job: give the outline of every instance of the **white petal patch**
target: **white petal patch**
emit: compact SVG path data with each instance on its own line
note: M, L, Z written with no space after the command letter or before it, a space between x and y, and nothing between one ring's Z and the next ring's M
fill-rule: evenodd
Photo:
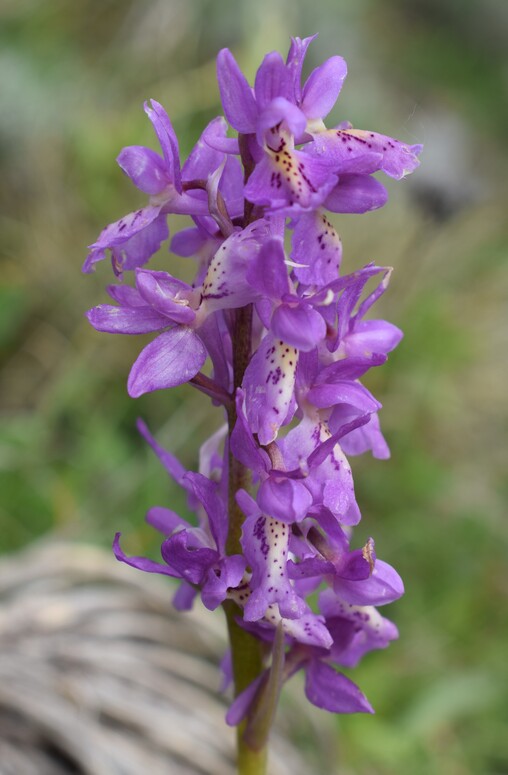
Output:
M268 606L274 603L278 603L281 616L295 618L302 615L306 606L296 593L288 577L287 566L290 526L264 515L246 520L242 542L246 558L252 570L251 588L252 594L245 607L245 619L251 621L256 621L263 617Z
M273 339L268 335L264 339L247 368L244 379L244 386L246 393L247 418L253 433L258 433L260 444L265 445L273 441L277 437L279 429L288 419L293 401L296 368L298 360L298 350L282 341Z

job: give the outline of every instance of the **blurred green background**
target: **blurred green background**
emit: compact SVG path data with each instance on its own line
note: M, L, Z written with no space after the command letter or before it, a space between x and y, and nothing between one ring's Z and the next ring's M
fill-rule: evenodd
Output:
M142 199L113 161L124 144L156 145L141 103L150 96L162 102L174 122L184 155L191 149L205 121L220 112L214 58L219 48L230 46L250 79L266 50L287 50L289 35L321 34L310 50L309 67L338 52L348 60L350 74L331 118L425 144L420 171L400 184L388 183L392 201L380 212L335 218L343 238L346 270L372 260L396 267L381 312L405 330L405 338L386 366L372 374L367 384L384 404L381 420L392 450L392 460L353 459L358 501L365 516L354 541L374 535L379 555L396 566L406 582L406 596L386 612L400 627L401 639L387 651L369 655L353 675L377 710L377 716L339 718L338 761L329 772L350 775L508 773L508 682L506 469L506 310L508 237L505 144L508 128L508 4L503 0L354 0L258 0L257 4L240 0L102 0L4 0L0 7L0 210L2 266L0 295L1 402L0 457L0 552L13 551L46 534L109 545L114 530L123 530L127 551L154 550L155 542L142 517L152 504L186 506L135 431L135 418L142 415L159 438L190 467L197 467L197 447L220 423L203 398L185 387L131 401L125 391L127 373L142 344L138 338L103 336L89 328L83 311L106 300L103 287L111 278L106 264L91 277L79 273L87 247L106 223L137 207ZM162 251L153 264L186 275L189 264Z

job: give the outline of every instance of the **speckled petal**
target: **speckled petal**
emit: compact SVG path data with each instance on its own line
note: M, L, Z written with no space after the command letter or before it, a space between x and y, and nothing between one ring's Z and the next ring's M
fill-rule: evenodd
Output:
M302 265L294 268L295 275L300 282L307 285L325 285L337 278L342 258L342 246L340 238L337 232L322 209L301 215L295 220L292 240L292 248L291 259L298 264Z
M295 592L288 578L286 565L288 553L289 528L286 524L263 515L248 517L243 524L242 545L247 562L252 570L251 587L252 593L245 606L244 617L246 621L257 621L265 615L268 606L274 603L278 604L281 616L293 619L302 616L306 609L305 603Z
M258 434L260 443L265 446L276 439L280 427L291 419L293 408L293 395L298 357L298 351L281 340L274 339L267 334L246 369L242 386L246 397L246 415L252 432Z

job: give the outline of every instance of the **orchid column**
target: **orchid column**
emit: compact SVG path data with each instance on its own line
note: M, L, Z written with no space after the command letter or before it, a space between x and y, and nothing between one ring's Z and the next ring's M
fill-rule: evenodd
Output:
M96 330L124 334L157 334L136 359L127 382L131 397L188 383L211 399L224 425L201 447L199 472L188 471L158 443L141 420L138 428L171 476L186 492L197 521L191 525L166 506L153 506L146 520L163 534L162 563L123 554L117 534L113 548L118 559L141 570L168 575L180 580L173 604L188 610L198 593L207 609L225 608L231 647L223 660L224 686L233 681L235 696L225 720L238 727L238 772L262 774L266 769L266 746L281 687L294 673L305 671L305 694L312 704L335 713L374 712L356 685L335 667L354 667L366 651L386 647L398 630L375 609L401 596L403 584L395 570L376 557L373 539L357 550L350 547L351 529L360 519L348 457L368 451L380 459L390 455L378 421L379 402L359 381L370 368L382 365L403 334L393 325L370 316L371 308L387 288L391 269L370 264L352 274L342 272L342 245L327 213L365 213L386 203L386 189L372 174L379 171L398 179L417 168L421 146L409 146L383 135L353 128L347 121L328 129L323 122L336 101L346 74L346 62L336 55L314 70L302 85L302 64L311 39L293 39L286 61L276 51L264 57L252 89L228 49L218 53L218 80L225 116L238 137L230 137L224 117L209 123L182 167L176 135L162 106L153 100L145 107L163 154L138 146L125 147L117 159L122 169L148 198L147 205L103 229L83 265L87 273L110 253L116 282L107 289L115 304L102 304L87 313ZM169 236L166 218L171 212L190 216L193 225L171 236L170 251L196 260L196 277L191 286L162 270L145 267Z

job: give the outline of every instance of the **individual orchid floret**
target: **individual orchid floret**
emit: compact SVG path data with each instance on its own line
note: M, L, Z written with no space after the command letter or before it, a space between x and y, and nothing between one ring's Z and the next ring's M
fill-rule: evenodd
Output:
M262 513L256 503L244 492L241 504L248 514L243 526L242 543L245 558L252 572L250 583L251 594L244 607L244 621L256 621L264 617L270 605L277 604L281 617L291 619L298 619L306 612L307 607L304 601L298 596L290 582L287 571L290 529L288 525Z
M264 303L257 306L258 314L266 327L274 336L301 351L311 350L324 340L326 335L326 324L321 314L304 298L297 295L288 276L284 250L281 240L273 239L264 244L256 261L252 261L247 277L251 286L260 292Z
M150 149L140 146L132 146L123 149L117 160L120 167L138 189L150 197L148 205L107 226L91 246L90 252L83 266L83 272L92 272L95 264L105 258L107 249L111 251L113 267L116 274L144 265L157 250L169 234L166 222L166 213L175 213L197 215L208 215L207 199L195 192L187 193L184 189L183 181L208 174L221 164L223 156L200 140L181 172L180 165L178 142L169 118L160 104L153 99L150 106L145 102L145 110L153 126L162 150L162 157ZM225 126L223 122L216 129L215 134L225 134Z

